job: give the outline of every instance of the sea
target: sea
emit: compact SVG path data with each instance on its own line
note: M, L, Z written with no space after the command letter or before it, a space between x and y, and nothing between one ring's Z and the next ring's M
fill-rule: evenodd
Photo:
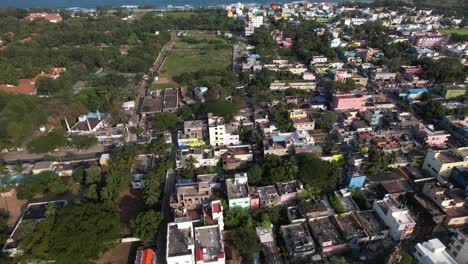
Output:
M160 9L173 8L187 9L191 8L223 6L239 2L246 3L264 5L270 4L273 2L287 3L292 2L301 2L296 0L282 0L234 0L0 0L0 7L10 7L29 8L36 7L59 8L87 8L92 9L98 6L110 6L114 7L123 6L149 6ZM343 2L346 0L332 0L310 1L308 2Z

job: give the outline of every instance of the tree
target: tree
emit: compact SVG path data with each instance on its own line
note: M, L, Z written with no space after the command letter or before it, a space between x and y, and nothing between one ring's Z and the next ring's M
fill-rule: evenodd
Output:
M43 194L49 191L53 193L59 194L64 193L68 190L66 185L63 179L59 177L52 172L46 171L48 172L43 172L36 176L32 177L27 177L18 185L17 190L17 199L31 199L34 195L39 194Z
M254 228L248 226L240 227L233 231L232 238L234 244L239 251L245 263L248 263L259 256L261 248L258 237Z
M185 105L183 106L179 109L179 114L183 120L188 120L192 117L193 113L192 109L189 106Z
M330 129L333 124L336 123L337 119L337 116L335 112L333 111L328 111L328 110L321 113L321 114L317 124L321 129Z
M155 123L154 128L158 131L163 131L174 128L177 125L178 119L177 115L173 113L163 112L159 113L155 113Z
M403 264L416 264L417 262L414 257L405 251L401 251L400 255L401 257L400 262L398 263Z
M89 184L100 183L102 179L101 171L99 167L95 166L94 166L85 170L86 174L86 184Z
M77 264L93 262L102 252L111 247L113 242L120 238L121 226L116 208L107 206L100 204L84 203L86 204L75 205L67 207L59 211L56 223L53 227L49 247L49 253L57 263L67 263L72 259Z
M224 219L224 222L227 229L233 229L244 226L252 227L253 228L255 224L253 219L247 210L243 208L237 207L233 208L231 208L227 211L226 216Z
M55 216L57 212L57 207L55 203L49 203L46 205L46 209L45 216L47 217L51 216Z
M153 241L155 235L158 231L161 223L162 223L164 217L161 213L151 210L150 211L139 213L135 220L130 223L130 227L134 236L140 238L144 242L149 242Z
M249 178L248 176L249 185L254 186L261 184L262 180L263 171L262 166L258 164L254 164L249 170L248 172Z
M343 176L342 171L337 162L328 162L322 160L314 154L305 153L297 155L298 165L299 170L298 175L298 179L310 186L314 187L317 192L327 192L335 190L338 185L343 181Z
M341 214L345 212L345 208L338 197L337 197L334 193L330 195L328 201L329 199L330 204L333 208L337 214Z
M95 200L95 201L99 199L99 194L97 189L97 185L95 184L91 184L85 192L83 196L91 200Z
M34 139L29 143L28 148L30 152L35 153L40 153L49 152L54 150L58 148L67 146L68 142L65 136L65 131L62 129L54 129L45 136L38 137Z
M78 136L73 136L72 135L70 144L73 146L78 148L79 149L87 149L98 144L98 142L97 138L93 136L77 135Z
M76 182L81 184L84 181L85 177L85 169L84 171L83 167L80 167L76 168L73 172L73 177Z
M76 195L78 195L79 194L81 190L81 186L80 183L76 182L73 182L68 184L68 191L73 194Z

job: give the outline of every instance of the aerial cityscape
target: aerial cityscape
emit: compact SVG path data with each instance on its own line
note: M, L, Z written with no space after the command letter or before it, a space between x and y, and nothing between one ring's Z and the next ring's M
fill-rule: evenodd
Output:
M202 1L66 1L44 0L33 3L5 0L0 9L0 264L88 264L272 264L303 263L468 264L468 2L460 0L416 0L256 2Z

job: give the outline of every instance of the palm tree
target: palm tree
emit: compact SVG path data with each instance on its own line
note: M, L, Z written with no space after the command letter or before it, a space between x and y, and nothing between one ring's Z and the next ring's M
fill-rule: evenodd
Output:
M49 203L46 205L46 209L45 216L47 217L51 216L55 216L57 211L57 207L55 203Z

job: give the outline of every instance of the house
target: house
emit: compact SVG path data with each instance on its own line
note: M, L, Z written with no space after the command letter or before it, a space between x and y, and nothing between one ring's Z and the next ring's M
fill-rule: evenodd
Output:
M412 34L409 38L409 43L415 46L422 48L433 48L442 47L446 45L447 43L447 37L439 33L423 32L417 32Z
M32 174L36 175L41 173L43 172L52 171L52 167L53 163L52 161L43 161L35 163L32 169Z
M206 138L207 126L206 122L202 120L195 120L191 121L184 121L184 135L188 136L188 138L195 138L201 140L205 139Z
M453 149L447 150L435 150L429 149L427 153L423 164L422 169L427 172L433 177L435 177L440 181L446 181L451 173L454 167L460 166L468 169L468 147L464 148Z
M240 144L239 134L231 133L235 131L228 131L223 117L219 117L212 114L213 113L208 113L208 121L209 141L211 146L236 145Z
M160 112L176 112L179 107L179 90L175 88L168 88L156 91L147 96L144 97L142 105L140 112L143 115L149 115L154 114Z
M52 170L60 177L69 177L73 175L74 167L74 165L70 162L53 162L52 165Z
M194 88L194 93L196 97L197 98L202 102L206 101L205 100L205 94L207 93L208 89L207 87L202 86L198 86Z
M310 255L315 253L315 244L313 239L309 231L305 222L295 223L287 225L280 226L280 232L283 238L283 240L288 251L290 257L301 257Z
M253 161L253 153L251 145L237 145L233 146L223 146L215 148L215 156L220 156L222 160L223 164L223 170L230 170L241 169L247 167L249 163Z
M267 186L257 187L257 192L259 196L260 200L260 203L262 207L271 207L275 206L280 203L280 197L274 185L271 185Z
M427 94L429 92L427 88L414 88L412 89L408 89L406 93L406 95L407 99L411 100L411 101L420 99L421 98L423 94Z
M448 139L451 135L448 133L442 130L435 130L434 126L432 125L424 125L420 123L419 126L419 130L416 135L416 138L420 139L422 142L430 146L438 146L445 145L445 144L448 140Z
M149 248L147 249L139 249L137 252L135 260L135 264L154 264L158 263L155 261L157 261L155 251Z
M62 21L62 17L60 14L56 13L48 13L42 12L44 13L30 13L25 19L32 21L34 20L43 19L48 21L51 23L58 23Z
M176 184L175 188L175 192L171 198L170 205L172 208L177 209L183 208L189 210L200 208L205 202L209 200L212 193L209 182L205 181L199 181L194 183L180 183Z
M167 264L178 264L182 263L187 264L195 264L195 244L193 223L190 219L184 218L182 219L176 219L176 222L168 223L167 228L166 249L166 260Z
M234 179L226 179L226 185L227 193L229 208L240 207L246 209L250 209L250 198L248 184L248 178L247 173L239 173L234 175Z
M413 255L416 259L418 263L423 264L442 264L440 263L449 264L458 264L446 251L446 246L438 239L436 238L422 243L418 243L415 248Z
M465 95L466 94L467 86L465 85L453 85L451 86L445 86L442 90L442 96L447 99L450 99L460 97Z
M458 167L454 167L450 175L452 182L454 182L455 185L463 190L467 191L468 189L468 169L460 166Z
M451 236L451 240L449 244L448 245L447 251L453 258L457 263L468 263L468 227L464 227L456 229L455 228L455 233Z
M307 221L311 229L312 236L318 241L318 245L322 248L322 252L331 252L347 248L346 241L343 240L341 235L339 231L333 221L332 217L328 216L324 216L316 218L311 218Z
M277 192L278 192L280 198L279 201L282 204L288 203L292 201L297 198L297 194L303 191L304 189L302 183L296 180L292 180L294 181L284 182L279 182L275 184Z
M195 260L197 264L210 263L224 264L226 259L224 249L222 234L218 225L211 225L207 226L200 226L194 228L195 236Z
M89 112L88 114L79 116L77 122L71 127L70 127L66 118L65 119L66 124L68 133L73 134L77 134L81 135L92 134L106 127L108 122L106 118L108 114L98 112Z
M58 68L52 68L51 72L47 73L43 72L37 75L31 79L19 79L17 85L5 84L0 84L0 91L3 91L11 93L23 94L27 94L32 95L36 94L37 89L36 85L39 80L43 78L57 79L67 68L60 67Z
M357 170L353 170L353 171L348 172L345 177L345 182L347 187L350 188L362 188L364 185L366 178L362 171Z
M352 212L370 238L370 242L371 241L386 239L389 235L389 231L387 227L380 219L375 211L371 210L367 210L363 211L358 211Z
M288 89L297 89L309 91L312 91L316 90L317 84L314 80L289 80L285 81L281 80L274 80L270 85L270 90L275 91L284 91Z
M373 204L373 209L384 223L389 227L390 235L394 240L399 240L406 239L410 238L413 231L415 227L416 223L410 215L408 210L405 206L400 203L391 195L387 194L383 200L375 200Z
M369 242L370 238L369 236L362 226L359 221L356 217L351 211L346 213L338 214L333 215L333 219L334 219L336 223L338 228L343 236L352 247L357 246L361 243Z
M359 94L336 94L333 98L333 108L336 110L351 110L353 109L361 111L365 110L365 105L366 99L363 95Z
M274 132L271 135L271 139L264 141L264 155L273 154L273 155L282 156L290 155L294 153L317 153L321 154L321 150L320 146L316 146L314 140L307 131L298 131L294 132L290 132L286 133Z

